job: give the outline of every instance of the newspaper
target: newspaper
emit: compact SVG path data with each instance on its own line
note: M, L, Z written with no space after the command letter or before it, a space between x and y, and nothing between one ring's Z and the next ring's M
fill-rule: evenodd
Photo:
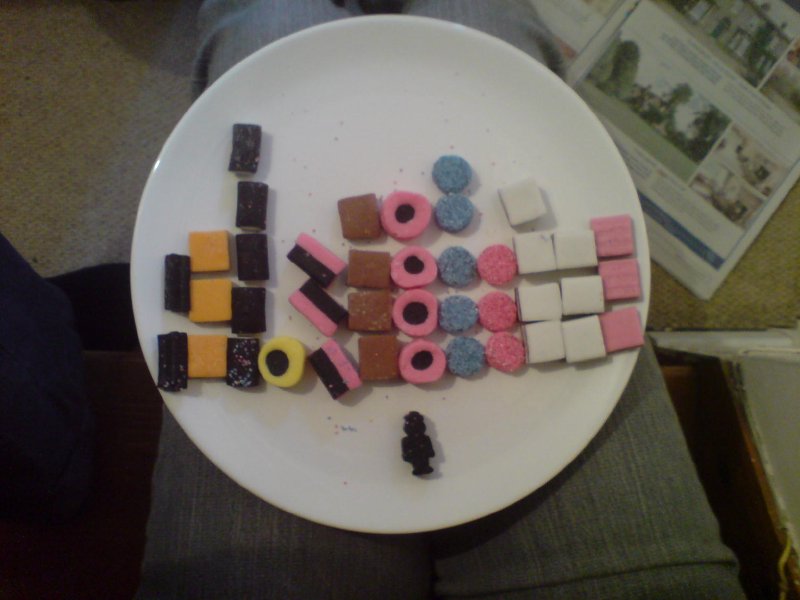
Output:
M561 45L566 57L566 79L606 125L626 162L638 191L647 224L652 258L703 300L711 297L800 176L800 12L778 0L536 0L535 5Z

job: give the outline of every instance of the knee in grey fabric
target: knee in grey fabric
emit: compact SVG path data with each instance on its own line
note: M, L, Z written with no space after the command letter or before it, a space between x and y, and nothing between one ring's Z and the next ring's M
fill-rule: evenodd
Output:
M237 485L206 459L188 438L171 415L165 410L158 458L153 482L155 493L147 530L147 547L138 599L190 598L266 598L285 599L331 598L354 599L427 597L431 585L432 575L427 540L421 535L385 536L356 533L323 526L289 514L262 501Z
M494 594L499 598L513 591L565 587L562 597L593 597L593 588L619 583L619 594L607 597L648 597L622 594L624 587L640 580L626 575L633 572L652 573L661 581L679 583L686 565L709 566L707 589L737 587L737 565L731 552L720 542L718 527L698 480L652 349L644 348L630 381L607 423L574 462L541 489L502 512L458 528L433 534L433 549L438 580L436 591L444 596L465 597ZM658 598L686 598L683 594Z
M311 523L260 501L225 477L197 450L167 413L154 483L157 491L148 528L148 545L140 598L198 598L224 595L271 598L353 597L426 598L432 580L437 596L459 598L667 598L744 597L738 584L735 559L719 540L717 526L693 470L651 349L642 354L621 401L599 434L573 463L540 490L505 510L466 525L427 534L403 536L377 536L352 533Z
M502 39L547 65L561 75L561 57L547 30L538 17L534 7L528 0L508 0L501 2L494 0L415 0L400 2L389 0L376 0L367 3L348 0L340 7L328 0L206 0L200 10L198 21L201 44L195 63L193 92L198 95L232 66L269 43L305 28L339 19L366 15L363 6L370 6L369 12L384 10L391 12L401 11L408 15L439 19L468 26Z

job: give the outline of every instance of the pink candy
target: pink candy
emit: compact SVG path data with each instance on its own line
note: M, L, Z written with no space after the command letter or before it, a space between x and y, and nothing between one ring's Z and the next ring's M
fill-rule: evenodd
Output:
M409 383L418 384L431 383L441 378L445 370L447 361L444 351L437 345L427 340L417 339L404 346L399 355L398 365L401 376Z
M604 313L599 316L606 352L612 352L626 349L639 347L644 344L644 338L639 311L635 306Z
M612 216L595 218L590 220L590 228L594 231L597 255L600 259L606 257L627 256L634 253L634 242L632 220L629 215L618 215Z
M390 270L392 280L400 288L407 289L427 286L436 279L438 272L436 260L428 250L419 246L409 246L399 251L392 259Z
M341 273L347 265L345 261L340 258L313 237L305 233L300 233L296 240L296 244L311 255L315 260L328 269L335 275Z
M491 285L498 286L510 282L516 275L518 271L516 257L512 249L502 244L496 244L487 247L479 256L477 260L477 269L482 279Z
M336 369L349 390L355 389L361 386L362 382L356 369L347 357L339 344L335 340L329 339L321 347L322 350Z
M495 333L490 337L485 346L485 359L490 366L503 372L512 373L521 367L525 362L525 350L523 342L510 333L506 332Z
M641 295L641 286L637 259L636 258L602 261L598 264L598 272L602 280L605 299L609 301L638 299Z
M408 240L418 236L427 228L432 216L432 208L429 200L423 195L405 191L395 191L388 195L384 200L381 206L380 213L381 224L386 232L395 239L402 241Z
M426 336L434 331L438 323L438 299L431 293L422 289L412 289L401 293L395 301L392 310L392 318L399 330L413 337Z
M479 319L481 325L490 331L495 332L506 330L513 326L517 321L517 306L515 301L505 293L500 291L495 291L487 294L480 299L478 303Z

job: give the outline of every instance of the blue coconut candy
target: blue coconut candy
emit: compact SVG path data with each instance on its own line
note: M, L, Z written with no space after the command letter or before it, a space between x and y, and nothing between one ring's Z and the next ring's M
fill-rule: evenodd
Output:
M483 367L485 363L485 358L484 347L477 339L470 337L455 337L448 345L445 350L448 370L454 375L462 377L468 377L477 374Z
M460 246L453 246L444 250L439 257L437 261L438 272L440 280L445 284L452 287L464 287L471 283L476 277L476 258L464 248Z
M449 333L453 334L462 333L474 326L477 321L479 312L477 305L471 298L461 295L451 295L444 298L439 305L439 324L440 328Z
M443 230L450 233L456 233L461 231L469 225L473 217L474 211L473 203L466 196L459 194L449 194L440 198L435 205L434 214L437 225Z
M470 183L472 175L472 170L468 162L460 156L454 155L447 155L439 157L433 167L432 174L434 181L439 189L446 194L454 194L462 192Z

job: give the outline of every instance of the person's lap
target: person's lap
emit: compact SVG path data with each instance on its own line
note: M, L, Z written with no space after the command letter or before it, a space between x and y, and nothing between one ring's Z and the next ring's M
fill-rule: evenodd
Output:
M154 500L148 527L148 542L139 597L414 598L427 596L529 598L583 597L600 598L742 598L736 575L736 563L730 551L719 541L718 529L692 465L652 350L646 347L616 409L598 435L572 464L538 491L509 508L469 524L427 534L384 536L355 533L318 525L282 511L252 496L219 472L194 446L166 413L154 483ZM272 2L249 2L241 13L222 2L206 2L200 14L204 43L197 70L200 87L210 83L236 62L268 42L307 26L360 13L351 1L341 8L326 0L276 0ZM505 39L542 61L550 51L545 32L526 2L500 2L412 1L406 7L414 14L454 20Z
M245 597L373 597L424 598L429 588L444 597L546 597L685 598L740 597L733 555L720 543L716 524L694 471L651 348L643 350L630 382L608 422L580 456L543 488L503 511L465 525L426 534L391 536L360 534L322 526L288 514L252 496L221 473L191 443L174 420L166 413L154 483L156 492L148 529L148 544L141 597L214 597L224 593Z

